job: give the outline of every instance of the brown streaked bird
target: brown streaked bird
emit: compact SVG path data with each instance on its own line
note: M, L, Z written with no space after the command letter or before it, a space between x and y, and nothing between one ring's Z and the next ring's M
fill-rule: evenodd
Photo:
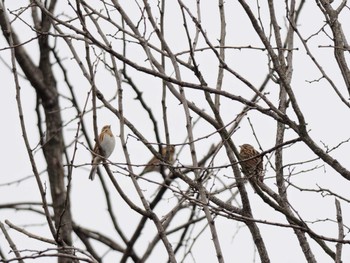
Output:
M264 178L263 169L263 157L257 155L261 154L256 150L255 151L254 147L249 144L244 144L238 147L242 148L240 150L240 162L242 169L242 171L248 179L257 179L261 182L263 182L263 176ZM254 158L252 157L257 156L259 157Z
M140 175L141 176L147 173L152 172L154 171L159 172L161 171L161 167L160 167L163 161L163 160L159 160L156 156L152 156L154 157L149 161ZM162 152L162 156L164 160L165 161L171 164L173 164L175 160L174 159L175 148L174 145L169 145L165 147L162 147L161 152Z
M100 134L98 138L100 147L102 148L103 152L100 151L100 149L96 143L93 150L92 166L91 171L89 177L90 180L94 180L98 165L103 159L104 156L104 158L108 158L112 153L115 147L115 138L111 130L111 125L107 125L102 128L102 129Z

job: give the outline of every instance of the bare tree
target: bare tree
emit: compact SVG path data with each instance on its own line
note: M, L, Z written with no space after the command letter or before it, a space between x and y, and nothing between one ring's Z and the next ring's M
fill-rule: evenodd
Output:
M20 6L16 3L0 3L0 24L6 44L0 56L12 75L22 134L32 170L41 198L36 202L2 200L0 209L18 210L29 218L26 227L21 227L9 219L0 224L1 229L13 254L4 254L5 243L0 245L1 262L23 261L28 258L53 258L59 262L193 262L204 261L231 262L233 257L252 262L273 262L280 249L278 241L268 233L279 230L283 242L293 239L291 247L283 248L284 257L299 255L298 259L307 262L329 261L340 262L350 251L343 246L350 243L346 238L347 218L342 205L350 202L343 187L350 179L350 171L345 158L349 140L336 133L346 129L346 123L322 116L324 126L334 125L331 136L326 127L318 127L319 115L326 113L336 118L346 114L350 106L348 99L350 93L349 48L346 37L349 8L346 1L318 0L314 2L298 1L219 1L209 3L202 1L68 1L64 2L31 0L27 6ZM119 140L113 155L98 168L99 181L88 182L92 147L105 121L109 121ZM36 124L26 122L27 105L21 91L30 85L36 96ZM30 216L33 212L46 221L49 237L30 231ZM20 240L10 236L17 231L41 243L41 249L23 248ZM255 253L242 251L231 242L249 234ZM249 155L240 154L238 146L248 143L258 150ZM42 152L47 169L41 172L37 165L42 159L36 152ZM9 188L29 178L23 178L14 182L4 181L1 187ZM31 52L32 43L38 48L38 58ZM90 217L82 219L79 213L90 211ZM255 178L254 166L246 167L255 163L260 179ZM40 140L35 142L34 128L38 131ZM241 246L246 247L249 241L243 241ZM88 184L92 192L84 191ZM47 174L49 189L45 188ZM322 213L312 210L321 207ZM10 55L2 56L8 50Z

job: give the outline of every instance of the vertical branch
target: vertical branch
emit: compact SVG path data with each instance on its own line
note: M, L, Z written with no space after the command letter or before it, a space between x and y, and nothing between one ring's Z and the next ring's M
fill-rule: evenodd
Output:
M346 5L347 1L343 0L335 11L332 7L329 0L319 0L322 6L322 10L326 18L328 24L331 29L333 34L334 48L334 54L348 91L350 96L350 72L345 55L345 51L348 52L349 50L349 46L342 28L342 26L338 19L340 13Z
M88 67L88 71L89 69L88 75L86 75L91 86L92 94L92 101L93 121L93 128L95 141L98 147L99 147L98 132L97 117L96 102L96 93L95 76L91 59L90 54L90 49L87 36L86 38L85 36L85 42L84 40L85 48L85 57ZM76 5L76 11L84 32L85 32L88 37L89 33L87 28L85 21L85 17L82 12L81 7L81 2L77 0Z
M195 50L198 44L200 34L200 30L199 27L196 27L195 31L195 35L191 44L190 42L189 45L193 51L194 50ZM195 2L197 3L196 4L197 16L198 23L201 23L201 15L200 0L199 0ZM188 60L188 64L190 65L192 61L192 56L190 53Z
M224 0L219 0L219 4L220 22L220 29L219 50L219 56L221 60L221 61L225 61L225 50L224 45L225 47L226 31L226 27L225 10L224 6L225 6ZM223 67L220 66L222 62L220 62L219 65L218 76L216 85L216 89L220 91L221 89L222 91L222 84L224 75L224 71ZM215 106L220 113L220 95L216 93L215 98Z
M164 129L166 141L166 144L169 145L170 143L169 127L168 123L167 108L166 97L167 99L167 92L166 83L164 79L162 82L162 97L161 102L162 106L163 118ZM162 36L164 37L165 31L164 27L165 11L165 0L161 0L163 1L160 1L160 31ZM161 64L165 72L166 68L165 57L164 53L162 52L161 57ZM163 42L161 42L161 50L163 51L165 49L164 46ZM159 151L161 154L161 144L159 144ZM163 166L160 166L161 170L162 174L163 172ZM170 153L165 153L168 154Z
M192 165L193 163L194 167L198 167L197 157L195 148L193 132L192 125L192 118L189 110L187 101L184 88L181 86L179 86L180 100L184 109L186 122L186 128L188 135L190 150L192 161ZM167 45L165 45L167 53L169 54L175 70L176 79L180 81L181 81L181 76L180 71L176 62L175 56L172 53L170 49ZM197 169L195 172L194 170L195 176L197 179L199 175ZM155 21L152 21L153 19L151 20L154 28L156 26ZM160 40L166 44L165 40L162 37ZM178 1L182 7L183 5L182 1ZM191 43L190 46L191 48Z
M69 245L73 244L71 238L72 226L72 220L70 210L70 205L64 181L63 157L64 147L62 127L62 121L58 97L57 86L50 59L51 49L49 45L49 32L51 25L51 18L42 11L41 31L39 32L40 36L38 40L40 51L39 69L42 75L42 83L45 87L45 90L39 90L38 86L36 88L41 98L45 113L47 133L47 139L43 148L48 168L48 172L53 205L54 209L55 222L57 230L57 237L61 235L63 240ZM51 1L48 7L48 11L52 13L56 5L56 1ZM65 262L68 260L60 257L59 262Z
M283 70L284 68L285 82L280 84L279 105L279 110L285 114L288 106L286 86L291 84L293 68L293 56L294 36L294 32L292 24L295 24L295 1L291 0L290 7L286 5L287 13L286 15L290 23L287 34L286 45L288 51L285 63L284 59L283 50L279 29L280 27L275 16L275 11L273 1L269 1L269 5L271 21L275 30L275 35L277 46L279 49L279 60ZM287 195L287 191L284 180L283 163L283 146L276 149L275 157L276 175L276 181L281 199L280 205L286 210L288 214L292 214ZM293 229L297 237L303 252L308 262L316 262L315 258L304 233L297 229ZM284 142L285 124L278 122L277 124L276 139L275 146L280 145ZM290 219L286 218L291 223L292 223Z
M339 242L336 245L336 252L335 263L341 263L343 243L341 241L345 240L344 239L344 227L343 222L342 211L340 203L338 199L335 199L336 212L336 216L338 225L338 238Z

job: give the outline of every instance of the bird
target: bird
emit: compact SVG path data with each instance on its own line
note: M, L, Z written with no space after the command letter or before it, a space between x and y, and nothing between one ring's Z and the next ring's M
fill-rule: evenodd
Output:
M174 159L175 148L174 145L167 145L166 147L162 147L161 152L161 153L163 160L159 160L156 156L153 156L151 160L149 161L140 175L141 176L147 173L155 171L158 172L162 171L161 170L161 165L164 161L168 163L173 164L175 160Z
M257 179L261 182L263 182L264 177L263 170L263 158L258 151L254 149L254 147L249 144L244 144L240 146L240 151L239 155L241 160L240 159L241 168L242 166L242 171L248 179ZM254 156L258 156L255 159Z
M94 180L98 165L104 158L108 158L112 153L115 147L115 138L111 130L111 125L105 125L102 129L100 134L98 138L99 145L100 147L99 148L97 143L96 143L93 150L93 157L91 162L92 166L89 177L90 180ZM102 148L102 153L101 151Z

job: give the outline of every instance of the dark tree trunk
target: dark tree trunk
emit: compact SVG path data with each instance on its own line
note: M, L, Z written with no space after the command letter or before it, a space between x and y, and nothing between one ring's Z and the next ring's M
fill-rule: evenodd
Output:
M49 179L56 231L55 239L60 247L67 245L71 247L72 243L71 235L72 233L72 221L69 202L64 181L63 153L64 153L62 129L62 121L57 89L56 82L52 69L50 58L51 49L49 43L49 38L47 32L49 31L51 24L50 20L43 14L40 22L39 41L40 63L37 67L29 56L27 51L21 46L21 42L17 35L12 28L8 28L5 15L2 11L0 14L0 25L4 35L9 43L10 32L12 32L12 37L15 48L15 56L25 75L35 90L45 112L46 134L46 139L43 143L43 150L47 166L47 171ZM59 258L58 262L62 263L71 262L73 259ZM65 250L60 253L72 253L69 251ZM52 4L51 8L55 7Z

